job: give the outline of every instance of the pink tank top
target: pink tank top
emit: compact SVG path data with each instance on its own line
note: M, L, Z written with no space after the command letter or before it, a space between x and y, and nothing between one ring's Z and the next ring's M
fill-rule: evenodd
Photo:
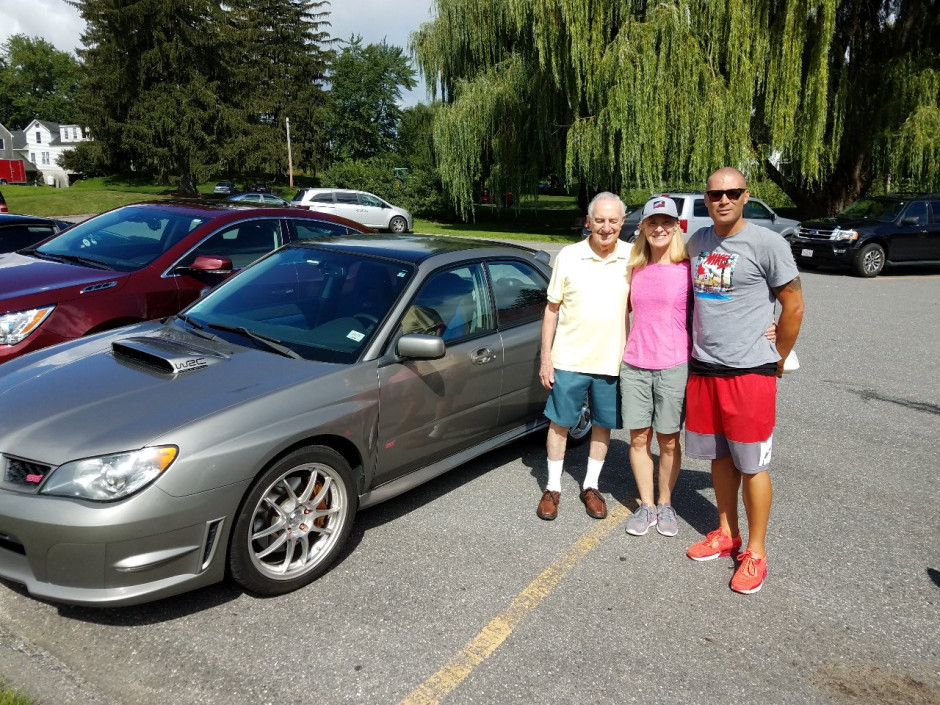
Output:
M691 281L690 261L670 264L650 264L642 268L633 270L631 282L630 299L632 306L632 320L624 354L623 361L635 367L656 370L665 369L689 361L691 354L691 339L688 327Z

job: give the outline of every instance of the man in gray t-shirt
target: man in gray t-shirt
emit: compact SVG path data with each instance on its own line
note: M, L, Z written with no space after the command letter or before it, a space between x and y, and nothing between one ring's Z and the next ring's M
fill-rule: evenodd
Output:
M799 275L786 241L778 234L744 221L743 208L749 197L743 173L727 167L714 172L708 180L705 200L714 225L697 231L688 241L694 297L693 348L687 392L686 450L689 457L710 459L720 526L687 550L690 558L701 561L738 554L742 544L738 528L738 490L741 486L748 523L748 542L731 582L732 590L748 594L760 590L767 572L765 540L772 496L769 472L775 420L776 380L782 374L783 362L797 339L803 315L803 300ZM773 316L776 301L782 304L775 346L763 335Z

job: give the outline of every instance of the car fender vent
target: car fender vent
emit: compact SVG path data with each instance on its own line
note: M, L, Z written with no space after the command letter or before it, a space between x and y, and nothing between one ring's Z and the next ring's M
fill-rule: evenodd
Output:
M112 343L112 351L116 358L136 363L166 374L177 374L205 368L224 359L216 353L191 346L180 346L157 338L129 338Z
M90 285L82 289L80 292L82 294L100 291L112 288L117 285L117 281L109 281Z

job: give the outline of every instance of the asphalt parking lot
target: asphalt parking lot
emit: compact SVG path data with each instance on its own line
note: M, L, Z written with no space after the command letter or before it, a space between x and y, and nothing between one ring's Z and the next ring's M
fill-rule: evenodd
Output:
M681 526L677 538L626 536L622 524L638 500L626 460L626 433L617 431L600 484L612 512L604 522L588 518L576 496L586 463L586 447L569 453L558 520L544 523L534 515L545 473L542 436L502 448L412 492L361 513L346 551L331 571L308 588L279 598L259 599L223 584L141 607L100 610L43 604L13 585L0 584L0 677L32 694L38 703L431 703L635 702L640 703L940 703L940 373L940 270L892 271L871 281L832 272L803 272L807 314L797 348L803 368L781 380L773 471L775 501L769 536L769 578L760 594L743 596L730 592L731 559L701 564L686 559L684 549L718 522L706 462L685 460L674 498Z

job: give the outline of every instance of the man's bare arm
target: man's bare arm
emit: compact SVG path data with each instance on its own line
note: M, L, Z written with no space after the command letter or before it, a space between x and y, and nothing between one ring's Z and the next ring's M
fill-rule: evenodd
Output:
M557 326L560 304L548 302L544 311L541 332L541 344L539 377L543 387L550 390L554 382L554 371L551 358L551 350Z
M774 294L781 305L781 313L777 323L776 340L776 348L782 359L778 362L778 377L783 375L783 362L793 348L798 337L804 312L801 278L797 277L780 287L773 287Z

